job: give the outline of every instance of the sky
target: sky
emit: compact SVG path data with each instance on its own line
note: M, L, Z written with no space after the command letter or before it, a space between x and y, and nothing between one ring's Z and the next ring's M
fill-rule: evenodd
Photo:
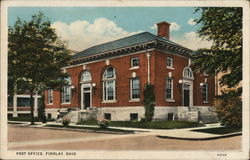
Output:
M195 50L199 48L203 48L210 45L210 43L198 37L197 33L196 33L200 26L196 24L193 20L200 17L200 13L195 13L195 7L8 7L8 25L13 26L18 17L27 21L31 19L32 15L36 14L40 11L51 21L53 29L55 27L56 32L62 39L68 43L68 48L75 51L81 51L95 45L118 39L142 32L147 31L157 35L157 29L156 24L163 21L171 23L170 30L170 40L180 44L187 48Z

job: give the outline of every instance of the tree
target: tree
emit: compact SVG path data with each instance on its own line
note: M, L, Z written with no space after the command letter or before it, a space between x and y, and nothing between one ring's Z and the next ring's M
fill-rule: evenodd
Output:
M145 120L146 122L151 121L152 121L154 114L155 101L154 86L152 84L148 84L148 82L145 86L144 90L143 94L144 92L144 100L143 100L145 111Z
M42 96L38 104L38 118L43 122L41 123L46 123L47 122L46 118L45 109L45 104L44 97L45 97L43 93Z
M242 123L242 102L240 97L242 92L242 87L235 88L242 80L242 8L232 7L204 7L200 8L196 8L196 12L201 11L201 17L195 22L201 25L201 27L198 31L199 36L205 39L209 40L213 42L211 48L199 49L193 57L193 65L196 70L200 72L205 71L212 75L216 75L221 72L223 74L219 81L221 86L226 86L229 90L224 91L221 96L217 96L215 99L214 104L218 117L222 124L226 126L240 127Z
M210 74L215 75L220 72L224 73L224 74L219 81L221 86L226 86L230 88L237 86L242 79L242 8L238 7L203 7L195 9L197 13L201 11L201 17L195 22L201 26L198 32L199 36L205 39L213 42L212 47L210 48L199 49L193 57L193 64L194 68L198 71L205 71Z
M218 115L218 119L220 120L221 124L226 126L229 127L242 127L242 102L241 100L234 91L230 91L229 93L223 94L215 99L214 106Z
M69 52L66 48L65 43L60 40L55 31L51 26L51 22L40 12L36 15L34 15L30 21L22 21L19 17L13 27L10 25L8 32L8 38L9 42L8 47L8 87L9 95L26 91L29 91L30 95L31 106L31 124L34 124L34 110L33 95L38 91L42 91L48 88L53 88L64 85L66 82L62 79L67 75L61 71L61 68L70 63L70 58Z

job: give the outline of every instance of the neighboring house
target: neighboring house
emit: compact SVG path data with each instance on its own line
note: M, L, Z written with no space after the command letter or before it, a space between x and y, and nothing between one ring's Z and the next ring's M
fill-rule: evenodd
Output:
M232 88L228 88L227 86L222 86L220 85L220 81L219 81L221 78L225 73L219 72L215 77L215 91L217 92L214 94L219 96L222 95L222 91L225 91L237 89L240 87L242 87L242 82L240 82L237 86ZM225 72L228 73L230 72Z
M31 112L30 109L30 96L28 92L26 92L22 94L15 94L13 97L9 96L8 97L8 116L9 118L14 117L24 117L29 116ZM34 96L34 117L38 117L38 104L41 97L40 95L36 94Z
M75 109L76 114L78 121L84 119L89 111L96 110L97 117L101 117L112 120L139 120L144 116L143 93L145 84L150 83L154 85L154 91L156 99L155 108L154 120L183 120L196 121L206 119L203 117L208 117L213 114L210 105L212 107L215 90L215 82L214 77L193 72L193 70L190 66L191 62L190 55L192 51L184 47L169 40L169 30L170 24L166 22L157 23L158 27L158 36L154 35L148 32L141 33L117 40L94 46L72 56L71 65L62 69L69 74L69 86L64 87L62 93L51 90L46 91L45 101L46 103L46 112L49 118L56 118L57 111L64 112L70 109Z

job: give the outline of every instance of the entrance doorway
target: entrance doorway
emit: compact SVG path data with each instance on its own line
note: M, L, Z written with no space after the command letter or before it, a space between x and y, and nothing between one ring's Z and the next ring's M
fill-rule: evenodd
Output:
M91 99L92 97L91 93L92 95L91 91L91 87L88 85L82 85L82 89L81 100L81 109L86 109L90 107L91 107Z
M186 106L190 106L190 86L186 84L183 84L183 105Z

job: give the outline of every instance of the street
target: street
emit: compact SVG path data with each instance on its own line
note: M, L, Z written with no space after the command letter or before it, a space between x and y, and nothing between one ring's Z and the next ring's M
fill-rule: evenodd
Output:
M8 125L8 150L22 150L26 149L29 150L33 149L36 150L40 149L53 150L241 150L241 136L236 136L227 138L223 138L214 140L198 141L185 140L165 139L159 138L154 135L150 135L146 133L121 135L113 134L94 133L60 130L45 129L39 128L17 127L13 125Z

